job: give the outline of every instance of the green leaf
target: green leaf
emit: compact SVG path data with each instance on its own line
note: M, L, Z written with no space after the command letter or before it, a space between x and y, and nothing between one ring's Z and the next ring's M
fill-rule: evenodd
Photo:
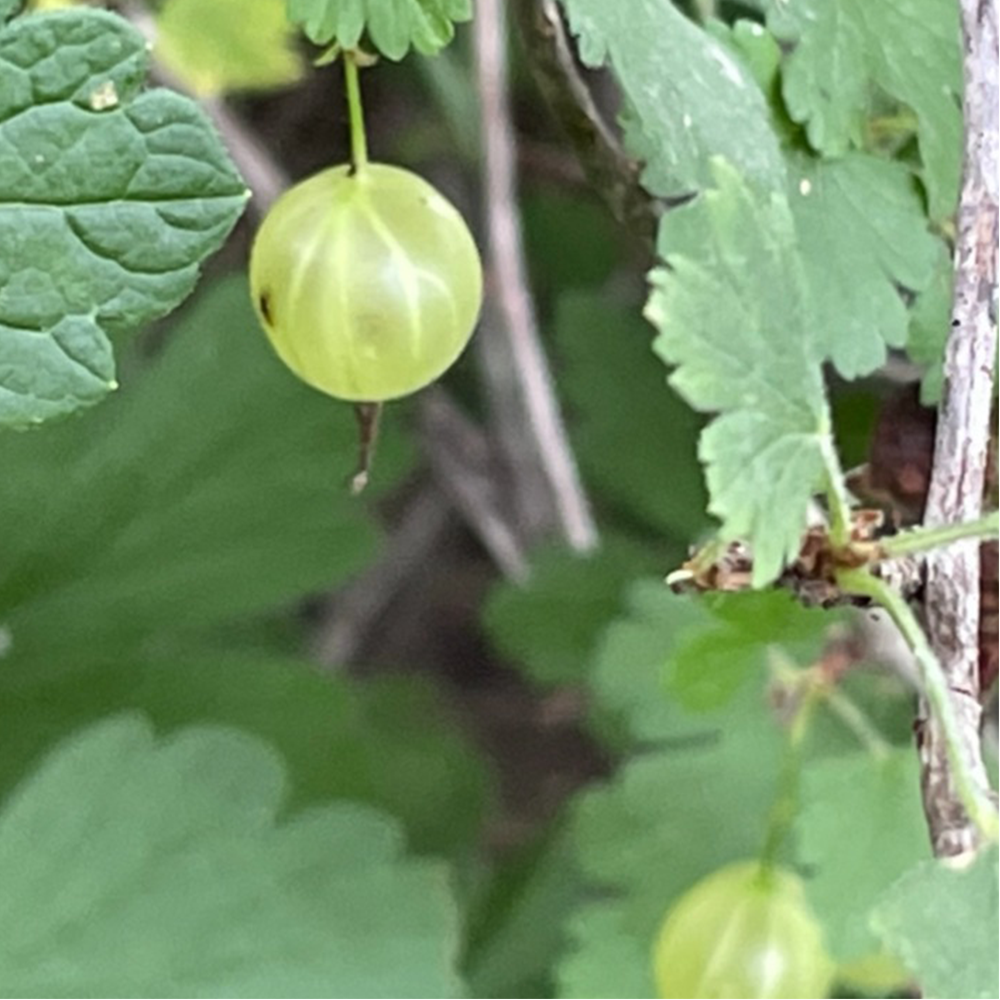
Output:
M943 390L945 349L951 329L950 323L953 293L953 268L949 252L941 245L933 277L929 285L917 298L912 307L907 352L909 356L915 363L925 366L920 395L921 403L929 406L938 403Z
M711 624L712 618L704 602L671 593L661 579L637 581L628 589L624 613L608 626L595 652L591 676L591 706L596 728L613 745L645 744L675 739L705 726L703 719L687 725L673 701L666 697L664 678L671 657L686 635L697 633Z
M609 62L631 109L626 120L628 142L635 156L646 164L642 182L653 194L668 197L685 195L713 184L709 158L717 155L735 164L752 185L763 190L781 190L785 183L785 172L765 101L748 69L721 43L692 23L668 0L632 0L625 17L618 5L604 0L563 0L573 32L579 37L580 55L585 64L596 68Z
M793 118L805 124L811 145L827 156L841 156L852 146L863 146L865 126L877 88L913 109L919 122L918 137L933 217L941 219L951 214L957 198L962 147L960 33L957 5L933 0L898 0L892 3L872 3L867 0L767 0L768 24L778 38L794 47L783 72L785 101Z
M781 49L774 37L764 26L754 21L740 19L730 25L718 20L711 20L705 27L713 36L728 46L743 59L762 93L770 99L773 90L778 84L780 73Z
M801 861L810 875L806 885L810 901L825 930L826 942L833 957L841 963L859 960L879 951L879 943L868 927L868 917L878 898L905 872L930 854L920 796L918 761L910 747L889 751L884 757L865 752L816 762L805 769L802 781L802 808L797 823Z
M773 723L759 685L721 712L688 720L688 727L700 724L700 732L632 760L606 787L593 791L579 800L575 830L578 860L586 876L607 900L587 907L570 926L575 945L560 970L562 997L655 997L650 956L657 927L673 901L700 878L731 861L755 857L762 843L782 744L781 732Z
M652 568L649 553L637 545L612 537L605 538L600 550L585 557L562 549L545 550L534 560L531 579L526 584L500 583L490 593L484 612L484 623L492 640L504 657L518 663L535 682L543 685L578 684L584 677L593 646L604 627L619 612L623 588L634 579Z
M784 658L806 666L818 656L829 628L839 620L828 611L806 610L781 591L722 595L706 600L672 594L661 581L636 581L627 593L627 610L607 628L595 654L591 671L592 705L598 728L610 733L613 743L634 743L642 746L673 741L703 730L711 710L719 710L749 683L760 686L772 650L780 650Z
M114 711L141 710L159 729L168 730L195 722L231 724L267 740L281 753L289 768L289 804L296 808L331 798L343 798L383 808L403 822L412 847L428 853L455 854L470 850L480 832L488 784L481 759L450 725L427 684L417 678L397 677L358 682L337 674L321 675L314 666L253 651L201 650L164 659L133 658L91 666L83 665L70 676L46 683L24 684L0 696L0 729L5 735L0 762L0 792L9 789L50 745L72 730Z
M810 497L829 482L840 483L841 475L834 451L820 363L822 352L811 327L806 288L791 212L783 194L753 195L729 164L716 163L718 188L666 216L660 227L659 249L668 266L654 271L647 316L660 331L653 347L667 364L677 366L669 381L696 410L721 413L701 435L700 456L706 467L711 513L720 518L723 539L748 539L754 550L753 584L758 588L772 581L798 552Z
M99 725L63 743L8 801L0 819L0 989L9 996L160 996L443 997L462 996L455 971L458 922L444 872L437 866L404 858L396 826L367 808L343 802L279 821L285 795L282 763L266 745L237 731L211 727L191 728L158 742L140 717L123 717Z
M816 344L848 380L870 373L885 362L886 346L900 348L907 342L908 315L898 288L918 292L928 287L942 245L929 232L920 196L910 173L901 165L857 152L832 163L798 157L793 161L791 203L802 250L802 259L809 288Z
M586 478L626 516L650 526L658 536L691 542L708 527L703 477L696 455L700 420L664 383L663 373L650 354L650 329L633 307L590 290L566 293L558 301L554 325L560 372L560 388L570 414L572 441ZM627 405L623 405L622 386L628 386Z
M294 35L286 17L284 0L214 0L207 4L200 0L167 0L157 12L155 52L159 61L182 79L189 89L201 96L214 96L232 91L265 90L291 85L302 76L303 62L293 44Z
M137 328L176 307L193 290L200 261L220 246L242 211L247 193L209 121L192 101L166 90L139 91L147 73L148 55L145 40L121 18L89 9L19 17L0 32L0 425L24 426L97 402L116 386L110 335Z
M500 868L476 910L470 927L466 976L474 997L553 997L552 971L564 939L563 922L583 897L583 890L566 835L560 824L552 836Z
M625 907L608 902L581 907L567 926L567 931L578 947L565 956L559 967L559 997L603 999L616 997L629 998L655 997L657 993L653 980L651 942L640 941L626 924L627 916Z
M997 995L999 974L996 944L998 936L998 854L995 846L990 846L971 864L960 868L956 862L939 861L925 862L904 875L884 896L872 919L872 927L891 951L898 955L919 981L922 996L929 999L962 997L984 1000Z
M695 711L717 708L724 704L749 680L760 679L770 650L781 648L786 659L805 664L812 662L820 653L827 631L838 619L827 610L804 608L786 592L769 591L760 593L722 594L705 602L714 616L700 627L691 626L682 634L669 659L665 673L667 688L680 705Z
M376 531L365 509L344 487L354 463L357 436L352 412L297 382L273 355L253 315L245 282L235 278L214 286L178 324L152 368L89 419L48 428L44 433L0 436L0 465L6 470L0 488L0 617L12 642L6 671L39 675L77 668L84 656L95 658L123 650L160 649L165 643L294 603L357 572L375 552ZM377 482L388 483L403 463L399 439L389 427L381 449Z
M468 21L472 15L471 0L287 0L288 17L294 23L300 25L307 36L317 45L336 44L346 49L356 48L364 32L374 47L388 58L398 60L404 57L411 47L424 54L433 54L449 43L454 36L454 23Z

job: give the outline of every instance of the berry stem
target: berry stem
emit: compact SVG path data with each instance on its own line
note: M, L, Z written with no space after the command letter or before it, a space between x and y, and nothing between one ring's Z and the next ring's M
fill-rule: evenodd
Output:
M358 62L353 51L344 51L345 80L348 104L352 168L352 174L357 174L368 162L367 142L360 88Z
M768 820L763 844L760 853L761 877L766 881L779 861L779 855L792 829L799 809L800 779L803 761L803 747L814 710L821 696L821 690L811 674L805 674L801 679L798 692L794 695L797 701L788 729L777 784L777 789Z
M368 483L376 445L382 408L381 403L357 403L355 407L355 413L358 424L359 438L358 464L357 469L350 482L351 494L358 495L365 489Z

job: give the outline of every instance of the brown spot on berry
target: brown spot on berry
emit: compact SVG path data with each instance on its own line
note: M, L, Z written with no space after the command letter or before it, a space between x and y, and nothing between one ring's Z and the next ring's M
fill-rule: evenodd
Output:
M273 325L270 302L270 295L266 292L262 292L259 298L258 303L261 314L265 321L269 325Z

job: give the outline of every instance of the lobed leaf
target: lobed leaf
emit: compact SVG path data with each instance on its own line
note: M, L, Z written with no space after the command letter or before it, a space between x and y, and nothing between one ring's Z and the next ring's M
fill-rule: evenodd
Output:
M777 37L794 48L784 67L783 92L791 117L805 124L811 145L826 156L838 156L865 142L864 132L877 87L915 112L918 120L918 138L933 218L945 218L953 212L958 192L962 148L960 34L958 5L937 0L899 0L873 3L868 0L766 0L768 24Z
M886 360L886 347L900 348L906 344L909 317L899 289L920 293L929 286L942 245L929 231L922 201L911 174L904 166L860 153L853 153L833 162L798 157L791 161L791 204L801 248L801 259L809 289L810 321L818 347L847 380L871 373Z
M754 187L774 191L784 187L785 171L776 138L769 123L766 103L750 72L727 48L684 16L670 0L632 0L625 17L619 5L602 0L563 0L573 32L578 36L582 61L593 68L610 63L630 108L626 121L627 139L634 154L646 164L642 182L655 195L670 197L687 195L712 184L711 157L719 156L734 164Z
M344 802L279 820L285 794L282 762L265 744L238 731L210 726L185 729L167 740L156 740L141 717L123 716L103 723L63 742L7 801L0 818L0 990L10 996L155 996L448 997L461 995L456 973L457 917L444 872L438 866L405 858L396 825L366 807Z
M248 193L209 121L192 101L166 90L139 92L149 66L145 40L120 17L92 10L71 10L18 18L0 30L0 425L24 427L98 401L116 386L110 336L136 328L174 309L194 288L200 261L220 246L239 216Z
M754 194L731 166L720 161L715 167L718 187L705 193L691 205L670 212L661 224L658 249L667 266L651 273L653 290L645 313L659 331L653 349L674 369L669 382L696 409L720 414L702 434L699 453L706 467L711 512L720 518L723 538L749 540L754 550L754 586L769 584L799 549L808 502L815 491L842 478L834 451L821 368L823 349L813 325L791 210L783 194Z
M317 45L337 45L346 49L356 48L366 32L369 41L380 53L393 60L402 59L412 47L422 54L432 55L450 42L454 35L454 23L469 20L472 15L471 0L287 0L288 17L292 22L301 26L308 38Z
M488 785L480 757L450 726L448 716L427 683L416 677L378 678L361 682L333 672L320 673L314 665L261 649L222 649L220 643L170 655L81 653L71 673L53 680L4 685L0 705L0 729L4 734L4 753L0 759L0 795L8 792L52 745L67 734L112 712L141 711L163 732L194 723L214 723L237 727L269 742L285 759L289 777L289 806L299 808L338 797L386 810L400 821L414 850L454 856L470 850L480 832Z
M906 871L929 856L929 846L920 797L918 761L910 747L903 747L879 756L865 751L814 763L803 772L802 809L797 825L801 860L811 875L806 884L810 902L824 927L827 945L833 957L842 963L863 959L879 950L879 942L868 927L868 918L879 897Z
M344 487L355 459L356 433L352 412L301 385L274 356L252 312L245 280L234 278L212 286L180 320L155 364L86 422L65 422L41 434L0 436L0 464L6 471L0 490L0 616L11 644L5 672L38 675L76 669L81 658L154 648L290 605L357 572L373 555L378 538L373 522ZM380 482L387 482L405 459L389 423L380 456Z
M603 628L619 611L622 591L639 573L654 570L655 564L645 549L622 538L605 536L600 550L585 557L559 548L540 552L533 562L531 579L525 583L502 582L492 589L484 610L483 622L491 640L505 657L515 662L539 685L579 684L584 677L592 648Z
M929 1000L961 997L985 1000L997 994L1000 981L996 944L999 932L997 884L998 874L998 853L995 845L990 845L970 864L942 861L928 861L912 869L885 893L872 918L872 927L891 951L896 954L916 977L921 987L921 995Z

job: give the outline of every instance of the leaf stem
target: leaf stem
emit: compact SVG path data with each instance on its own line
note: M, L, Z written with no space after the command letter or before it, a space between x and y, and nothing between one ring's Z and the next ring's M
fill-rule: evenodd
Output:
M800 689L800 699L789 727L778 779L777 791L769 816L763 845L760 854L761 871L766 876L776 865L779 853L791 830L798 812L800 779L802 764L802 750L806 733L820 694L819 686L807 675Z
M367 142L360 88L358 62L352 51L345 51L343 55L346 89L349 113L349 121L352 165L351 173L356 174L368 164Z
M944 673L914 613L903 597L887 583L863 569L843 569L837 572L837 583L846 592L868 597L883 607L894 621L915 657L925 698L937 720L945 739L956 788L963 807L984 838L995 842L1000 834L997 814L985 791L975 781L963 751L963 740Z
M1000 532L1000 512L994 511L976 520L938 526L915 528L881 540L880 547L884 558L893 558L944 546L956 541L967 539L989 539L996 538Z
M834 448L831 433L823 433L820 437L827 478L826 493L830 517L830 539L836 547L844 547L849 543L851 532L851 508L844 486L844 478L839 459Z

